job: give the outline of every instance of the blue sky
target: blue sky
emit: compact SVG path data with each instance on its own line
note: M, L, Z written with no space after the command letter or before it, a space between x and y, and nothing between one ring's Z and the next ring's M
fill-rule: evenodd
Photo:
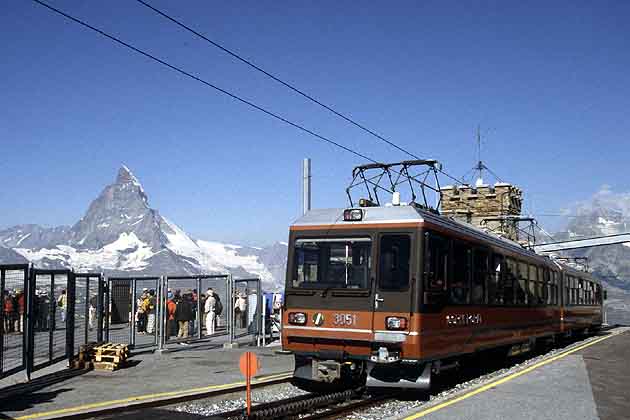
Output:
M628 170L630 119L630 2L446 2L262 1L226 2L150 0L152 4L349 115L416 154L441 160L448 172L461 176L475 164L474 132L479 124L484 134L484 160L504 179L518 184L527 192L526 206L535 213L554 212L592 196L605 183L614 191L628 191ZM358 158L319 141L158 65L70 22L27 0L6 0L0 13L2 64L0 68L0 203L0 228L22 223L37 223L51 226L76 222L105 185L112 182L121 163L127 164L143 182L152 206L196 237L242 243L266 243L287 238L287 225L300 214L300 159L312 157L314 207L345 206L345 190L353 166L362 163ZM49 3L218 85L379 160L396 161L406 156L315 106L132 1L100 2L66 0ZM558 218L540 218L551 229L559 224Z

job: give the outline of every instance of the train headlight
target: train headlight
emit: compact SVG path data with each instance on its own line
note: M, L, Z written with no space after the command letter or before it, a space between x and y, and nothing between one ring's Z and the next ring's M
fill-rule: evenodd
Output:
M346 209L343 214L344 220L345 221L361 221L363 216L363 210L361 209Z
M292 312L288 314L288 321L290 324L299 325L305 325L307 321L307 317L305 313L297 312Z
M403 330L407 329L408 323L407 319L403 317L387 317L386 320L386 328L389 330Z

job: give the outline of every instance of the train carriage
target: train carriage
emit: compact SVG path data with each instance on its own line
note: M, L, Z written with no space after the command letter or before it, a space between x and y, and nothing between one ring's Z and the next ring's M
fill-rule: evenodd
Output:
M283 319L283 348L296 354L295 383L307 389L328 389L332 386L346 387L363 385L385 387L429 388L432 375L455 366L464 355L498 347L512 355L528 351L539 339L549 339L578 330L597 328L602 324L602 286L587 273L572 269L526 249L516 243L485 232L468 224L444 217L417 205L311 210L291 226Z

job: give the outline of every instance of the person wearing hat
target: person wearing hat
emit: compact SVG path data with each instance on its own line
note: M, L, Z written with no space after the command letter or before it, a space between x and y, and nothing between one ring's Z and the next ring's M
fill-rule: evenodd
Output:
M177 305L176 298L174 294L169 287L167 294L167 300L166 304L167 310L167 340L172 336L176 336L178 331L178 324L175 318L175 313Z

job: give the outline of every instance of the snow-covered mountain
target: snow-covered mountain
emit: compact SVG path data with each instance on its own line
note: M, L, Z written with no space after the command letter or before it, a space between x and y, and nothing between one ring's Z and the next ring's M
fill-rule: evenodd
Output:
M43 268L71 267L78 271L103 271L109 274L125 275L176 274L178 275L229 272L238 276L260 276L268 290L282 288L285 273L287 249L285 244L278 243L265 248L254 248L193 239L181 228L161 215L149 206L148 197L141 184L127 167L122 166L114 183L106 187L90 205L84 217L71 227L46 228L36 225L20 225L0 231L0 258L0 262L13 262L21 256Z
M575 211L577 217L572 217L569 222L566 231L560 233L555 236L563 239L607 235L630 232L630 194L624 193L615 193L605 186L589 200L576 206ZM576 251L572 254L589 257L589 264L596 274L604 276L610 284L630 291L630 243L592 248Z
M608 187L604 187L588 201L578 204L571 212L577 216L570 219L566 230L553 236L559 239L563 239L598 236L630 232L630 193L614 193ZM608 293L607 310L610 322L630 323L630 243L590 248L568 252L574 256L585 256L589 258L589 265L593 272L605 282Z

